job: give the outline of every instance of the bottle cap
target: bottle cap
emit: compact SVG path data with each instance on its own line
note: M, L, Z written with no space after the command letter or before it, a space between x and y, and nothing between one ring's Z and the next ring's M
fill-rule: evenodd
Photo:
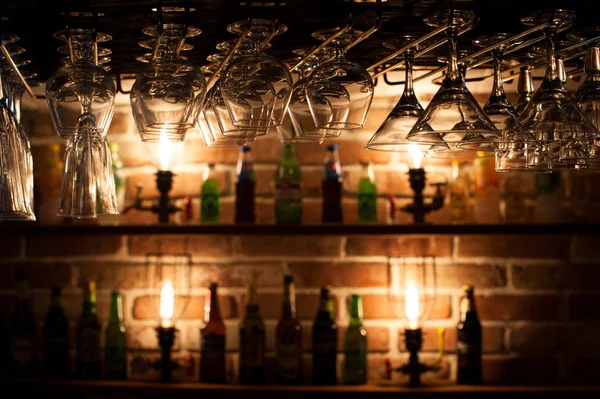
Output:
M251 152L251 148L249 146L245 145L240 147L240 151L244 153Z
M329 296L330 290L330 286L328 285L324 287L321 287L320 292L321 299L322 298L328 298Z
M51 288L51 295L55 297L60 296L61 294L61 287L56 285L53 285Z
M338 145L336 144L329 144L327 147L327 151L334 152L332 151L337 151L338 149Z
M215 164L213 163L208 163L208 168L214 168L215 166Z
M215 282L211 282L209 286L209 288L210 290L217 289L218 285L219 284Z
M473 293L474 289L473 286L469 285L463 285L463 287L462 287L464 292L467 293Z
M286 284L295 282L294 281L294 276L292 275L285 275L284 278L284 283Z

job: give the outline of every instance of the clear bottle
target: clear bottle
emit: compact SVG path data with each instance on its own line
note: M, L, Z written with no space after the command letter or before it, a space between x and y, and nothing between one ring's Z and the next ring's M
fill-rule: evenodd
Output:
M77 324L77 377L80 379L93 380L97 380L101 378L101 348L100 344L101 328L101 324L96 313L97 309L96 304L96 287L95 282L91 281L84 285L82 314Z
M17 377L31 377L36 375L37 371L37 331L35 317L32 310L31 303L31 294L28 282L25 275L19 274L17 277L17 298L15 304L15 310L11 319L11 332L10 349L11 353L10 370L11 374Z
M220 194L219 183L216 177L215 169L215 165L210 162L205 170L203 183L201 189L201 203L200 222L203 224L218 224L220 219Z
M127 377L127 350L126 329L124 323L122 297L121 293L115 291L111 293L111 300L109 321L105 333L105 369L106 379L113 380L125 380Z
M235 223L254 223L255 219L255 176L251 154L251 148L248 146L241 146L236 169L235 216Z
M320 303L318 313L313 325L312 343L313 361L313 385L335 385L337 382L337 325L334 319L333 308L333 302L330 296L330 291L329 287L322 287L320 295Z
M210 283L210 293L208 299L209 303L208 322L200 331L201 337L200 372L200 382L211 383L226 383L225 344L225 327L220 313L217 290L218 288L218 283Z
M358 219L359 223L372 224L377 223L377 192L373 170L371 163L361 163L362 168L358 186L357 204L358 214Z
M365 384L367 379L367 333L363 325L362 314L362 299L360 295L352 295L351 299L350 316L349 326L346 331L344 339L344 384Z
M278 323L276 331L276 349L277 365L276 367L277 383L284 385L297 385L302 383L302 327L296 315L295 298L294 279L292 275L286 275L284 278L284 296L282 308L282 315Z
M248 285L248 302L246 306L246 313L245 318L241 321L239 330L240 336L240 365L239 378L241 384L264 384L266 380L265 349L265 325L260 315L259 308L256 299L256 291L254 285Z
M343 219L342 214L342 202L343 180L340 161L339 162L338 146L334 144L330 144L327 148L324 164L322 180L322 191L323 195L322 208L322 222L326 222L341 223Z
M450 222L453 224L462 224L466 222L469 216L470 204L470 200L469 196L470 190L470 180L465 168L465 164L458 161L452 161L452 174L449 185L449 190L448 207L450 218Z
M294 146L290 145L283 145L282 154L277 166L275 174L276 191L275 194L275 220L277 224L300 224L302 220L303 207L302 202L302 174Z
M64 379L68 378L70 374L69 345L68 335L69 333L69 322L64 312L61 299L61 288L53 285L49 308L44 321L43 334L44 343L43 360L43 374L49 378Z
M460 303L460 320L457 326L457 383L474 385L482 383L482 365L481 361L482 349L482 330L475 306L474 291L472 286L463 286L464 295Z

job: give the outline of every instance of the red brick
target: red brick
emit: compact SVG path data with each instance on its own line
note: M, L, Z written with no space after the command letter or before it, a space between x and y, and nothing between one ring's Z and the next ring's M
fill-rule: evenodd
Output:
M129 255L143 255L160 252L168 254L177 254L188 253L194 255L199 255L213 257L231 256L232 250L232 246L231 237L219 236L180 236L176 235L158 236L140 235L142 236L129 236Z
M339 155L342 168L346 164L358 164L362 162L368 162L386 164L390 163L392 156L389 152L383 151L370 151L365 148L365 142L359 140L355 141L345 140L331 140L327 143L334 144L338 144L339 148ZM322 146L315 149L314 146L298 146L296 150L297 151L299 160L302 165L315 164L322 165L325 154L325 148Z
M24 107L23 111L22 122L26 132L31 137L47 137L59 139L55 129L49 112L45 109L33 109Z
M270 165L266 168L255 168L255 196L273 196L275 192L275 183L274 179L275 175L275 168Z
M67 263L58 262L54 263L29 262L25 263L8 263L0 265L0 288L5 289L16 289L16 276L20 273L24 273L28 282L30 287L36 289L48 289L53 285L58 285L62 287L69 285L73 273L72 266Z
M452 251L452 238L441 236L422 236L400 237L399 238L370 236L366 237L353 236L347 238L346 249L347 256L419 256L430 255L440 257L450 256Z
M342 247L342 237L326 236L243 236L240 238L241 244L241 254L248 256L308 256L312 257L321 256L340 256Z
M461 236L459 240L458 249L458 257L508 257L531 258L545 258L562 259L568 257L569 247L569 237L558 235L525 235L507 236L501 235L487 236L483 235L481 236Z
M559 383L559 365L557 359L551 358L531 358L527 357L505 358L487 358L483 357L482 371L484 383L489 384L507 385L514 384L537 384L552 385Z
M169 194L171 198L184 197L199 197L203 180L203 172L188 172L176 173L173 179L173 187ZM132 201L135 199L137 192L136 186L140 183L143 187L141 194L142 199L157 199L160 194L156 187L156 176L152 173L129 175L126 180L126 201ZM228 171L221 170L217 170L215 174L218 181L222 196L233 194L231 177ZM199 207L196 211L198 214Z
M377 168L374 172L375 182L377 190L377 194L380 196L396 196L400 195L405 196L412 196L412 191L410 188L407 175L406 170L379 170ZM362 168L355 168L351 170L346 170L344 177L344 193L349 195L356 196L358 192L358 188L359 182L362 176ZM425 196L430 193L424 192ZM429 186L426 191L430 190Z
M585 321L600 320L600 295L572 294L569 298L569 316L570 320Z
M266 224L270 225L275 224L274 205L273 199L268 198L255 198L255 214L256 224Z
M133 315L134 318L143 320L152 319L158 319L158 313L155 316L154 311L158 311L159 297L144 296L136 298L134 302ZM182 320L198 319L203 320L204 316L204 305L206 296L191 296L181 317ZM219 296L219 307L221 315L225 319L236 317L238 311L235 298L231 296ZM174 315L181 311L178 306L184 306L182 301L176 301Z
M186 138L182 156L184 163L214 163L219 165L228 164L235 165L237 161L239 152L238 148L207 148L204 144L201 139L191 138ZM257 158L253 147L253 158Z
M437 284L438 288L459 288L466 284L479 288L505 287L507 282L506 269L504 265L489 265L485 264L481 265L465 264L453 264L451 265L440 265L436 268L437 272Z
M91 280L95 281L98 289L119 289L146 288L146 265L138 263L109 263L103 262L99 263L93 262L87 262L76 265L78 272L79 281Z
M372 263L368 264L358 263L291 263L289 266L289 271L296 276L296 283L298 287L321 287L327 285L331 285L334 287L363 287L386 286L387 280L387 268L385 264L379 263Z
M322 199L322 178L323 174L322 170L311 169L303 168L302 173L302 182L303 194L304 198L314 197L317 198Z
M565 275L566 270L563 266L551 265L545 265L537 266L529 265L525 266L515 265L512 268L512 277L514 288L529 289L552 289L563 288L567 282Z
M303 211L302 224L307 225L322 224L322 204L321 199L311 198L305 198L303 201Z
M21 250L21 245L22 237L15 235L13 236L3 236L0 245L0 258L6 258L19 257Z
M206 287L213 281L218 282L220 287L243 287L248 284L252 283L259 287L279 287L283 285L283 280L284 270L281 263L260 262L262 263L238 263L222 265L216 265L202 264L193 266L191 272L191 284L192 288L201 287Z
M262 137L250 144L252 151L252 155L254 163L267 163L276 164L279 160L281 156L282 146L281 141L276 136L271 134L266 137ZM300 147L296 147L297 152Z
M559 297L552 295L515 295L503 294L501 295L476 296L476 304L479 317L483 320L529 320L534 321L557 320L559 316L558 312L560 307L561 301Z
M515 352L522 355L550 355L565 349L561 339L561 334L559 328L552 326L547 326L527 325L525 326L516 326L511 328L510 333L510 348L511 352Z
M568 279L565 285L571 289L592 290L600 290L600 287L598 283L600 280L600 265L585 265L573 264L569 266L567 271Z
M598 252L598 245L600 241L600 235L586 235L584 236L577 236L573 237L571 247L571 259L576 262L592 262L596 263L600 262L600 255Z
M132 132L135 130L133 118L130 109L124 108L120 110L116 108L108 130L109 140L112 140L113 135L123 135ZM137 130L135 133L137 134Z
M483 326L482 337L483 343L482 345L483 353L504 353L506 350L504 344L504 328L500 326ZM438 327L423 327L423 343L422 350L428 352L438 352ZM451 327L446 327L444 333L444 351L452 353L456 351L457 329L453 326ZM400 352L405 350L404 334L401 328L398 344Z
M387 295L366 294L368 295L363 295L363 301L364 319L398 319L398 316L402 317L403 321L403 309L400 315L396 316L391 307ZM438 319L446 319L450 317L452 312L451 307L451 301L450 296L444 295L438 295L434 306L429 315L429 319L433 320Z
M27 256L70 256L93 255L114 255L120 252L122 237L110 235L71 235L49 236L43 235L27 237Z
M257 302L263 319L270 319L279 320L281 316L283 296L281 293L259 293L257 296ZM319 294L296 294L296 306L297 318L305 320L314 320L317 314L319 303ZM339 319L339 312L340 312L338 300L334 297L333 299L334 307L334 317ZM245 301L242 298L242 303Z

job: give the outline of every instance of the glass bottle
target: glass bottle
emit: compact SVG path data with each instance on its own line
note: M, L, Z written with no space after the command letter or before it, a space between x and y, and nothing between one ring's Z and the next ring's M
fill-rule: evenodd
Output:
M80 379L86 379L93 380L101 378L101 348L100 344L101 326L100 322L96 313L96 287L95 282L91 281L84 285L83 298L83 307L82 314L77 324L77 377Z
M352 295L351 299L350 318L349 325L346 331L344 339L344 384L365 384L367 379L367 333L363 325L362 316L362 299L360 295Z
M43 371L44 375L51 378L64 379L68 377L70 373L69 346L68 336L69 332L69 323L64 311L61 300L61 288L53 285L49 308L44 321L43 334L44 343L43 346Z
M328 145L324 165L322 180L322 190L323 194L322 211L322 222L333 222L342 223L342 200L343 180L340 161L339 162L338 146L334 144Z
M460 303L460 320L457 327L457 384L481 384L482 380L481 370L482 338L482 328L476 310L474 298L474 291L472 286L463 286L464 295Z
M220 215L220 193L219 184L215 172L215 165L209 162L207 169L205 169L204 180L201 189L201 203L200 222L204 224L215 224L219 223Z
M121 174L121 169L123 168L123 164L120 158L119 153L119 145L116 143L111 143L109 146L111 152L112 164L112 168L114 177L115 185L115 192L117 196L118 203L120 208L123 206L124 202L123 177Z
M486 153L478 153L478 158L473 159L474 189L474 218L476 223L485 224L497 224L501 222L501 216L499 208L500 196L500 180L501 174L495 171L495 161L494 157L486 156Z
M275 220L277 224L300 224L302 220L303 207L302 202L302 174L294 146L290 145L283 145L282 154L277 166L275 174L276 191L275 192Z
M360 179L358 185L357 205L358 213L358 219L359 223L372 224L377 223L377 193L373 170L371 163L362 163L362 169Z
M469 177L465 169L465 164L458 161L452 161L452 174L449 186L449 197L448 206L450 218L450 222L453 224L462 224L466 222L469 214L469 202L470 182Z
M266 380L265 353L265 325L260 315L258 304L256 302L256 290L254 285L248 285L248 302L246 306L246 314L240 325L240 367L239 378L241 384L264 384Z
M235 214L235 223L254 223L255 219L255 176L251 154L251 148L248 146L242 146L239 153L236 171Z
M284 295L282 309L282 316L278 323L276 331L277 383L284 385L297 385L302 383L302 327L296 315L294 278L291 274L284 276Z
M208 383L226 383L225 353L225 327L220 313L217 290L219 284L215 283L210 283L209 308L209 320L201 331L200 382Z
M36 330L36 321L31 306L31 292L25 275L21 274L17 276L17 296L15 304L15 310L11 320L11 336L10 345L11 355L10 370L12 374L18 377L31 377L35 375L37 371L36 340L37 335Z
M109 320L105 333L105 367L106 379L113 380L125 380L127 377L127 350L126 329L124 323L122 297L121 293L115 291L111 293L111 300Z
M330 296L330 289L326 287L321 288L319 310L313 326L312 342L313 360L313 385L335 385L337 381L337 325L335 322L333 312L333 302Z

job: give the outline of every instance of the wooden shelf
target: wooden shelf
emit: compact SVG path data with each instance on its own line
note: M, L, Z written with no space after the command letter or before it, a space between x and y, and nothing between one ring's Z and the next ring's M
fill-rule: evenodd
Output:
M552 224L476 225L361 225L339 224L314 225L191 225L43 225L33 223L0 223L0 235L74 235L85 234L136 235L155 235L159 234L194 235L447 235L508 234L512 235L527 234L600 234L600 224Z
M579 398L598 398L600 394L600 386L462 386L450 384L416 388L371 385L359 386L297 386L293 387L273 386L218 385L194 383L170 383L172 384L127 381L58 381L36 380L0 380L4 392L19 392L19 397L50 396L54 394L69 398L75 397L96 398L155 398L159 397L180 398L200 398L204 399L217 398L221 399L246 395L250 397L295 399L309 396L313 399L318 398L395 398L415 398L422 399L430 397L472 398L481 397L492 398L571 397L575 395Z

